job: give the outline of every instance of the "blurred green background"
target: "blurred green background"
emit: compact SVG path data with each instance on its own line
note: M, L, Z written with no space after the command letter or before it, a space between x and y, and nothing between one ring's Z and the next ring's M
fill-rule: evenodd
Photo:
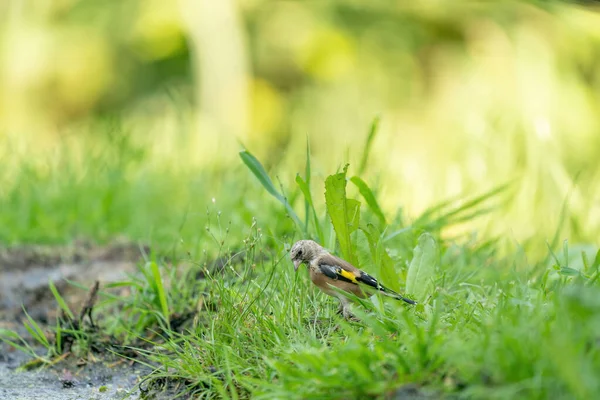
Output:
M410 217L441 200L483 192L503 183L513 182L510 200L476 227L487 235L505 235L509 241L533 241L543 248L564 220L560 236L583 242L597 242L600 229L600 8L592 2L578 4L549 1L384 1L148 0L144 1L4 0L0 5L0 153L2 160L0 199L0 241L65 240L47 233L68 225L74 235L95 233L75 227L81 215L91 216L90 225L101 223L121 203L121 211L136 209L136 204L123 205L122 193L137 187L154 206L140 209L139 221L157 218L150 210L174 208L203 212L213 197L227 197L231 186L256 188L258 204L224 199L232 208L244 205L253 212L273 204L241 166L236 152L246 145L288 188L304 165L306 139L310 142L315 172L323 178L348 162L357 169L370 122L377 116L382 117L365 178L376 185L383 209L392 214L400 208ZM110 171L105 180L87 163L108 146L115 152L133 148L124 161L106 157L97 171ZM102 184L113 191L99 200L90 186ZM108 233L127 230L134 222L128 219L106 229ZM58 201L65 192L80 193L77 199ZM96 215L88 209L98 200L103 213ZM117 131L128 140L109 140ZM52 222L53 211L64 216Z

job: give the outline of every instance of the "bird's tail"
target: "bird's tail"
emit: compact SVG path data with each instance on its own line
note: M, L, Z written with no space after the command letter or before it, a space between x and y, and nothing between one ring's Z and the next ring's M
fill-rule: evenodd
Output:
M357 278L358 281L367 285L390 297L392 297L398 300L401 300L409 304L416 304L416 302L410 299L404 297L392 290L382 285L374 278L363 271L361 273Z
M404 301L405 302L413 305L418 304L413 300L409 299L399 294L392 290L380 285L379 290L386 295L395 299Z
M414 300L406 298L399 294L395 294L394 298L398 299L396 300L401 300L407 303L412 305L416 305L417 304Z

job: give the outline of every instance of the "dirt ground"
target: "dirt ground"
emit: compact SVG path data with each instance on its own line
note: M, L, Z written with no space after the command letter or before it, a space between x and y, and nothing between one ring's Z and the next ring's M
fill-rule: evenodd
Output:
M51 279L73 310L79 310L89 293L69 284L64 279L72 280L90 287L96 280L102 285L122 279L136 271L136 264L147 249L130 243L118 241L105 246L96 246L88 243L78 242L63 247L27 246L0 249L0 329L9 329L23 334L24 307L34 320L43 326L56 321L58 307L47 282ZM30 371L16 370L33 358L12 348L0 341L0 399L109 399L138 398L140 393L133 389L148 370L138 365L117 360L66 360L51 367L40 368ZM37 348L42 355L46 349Z

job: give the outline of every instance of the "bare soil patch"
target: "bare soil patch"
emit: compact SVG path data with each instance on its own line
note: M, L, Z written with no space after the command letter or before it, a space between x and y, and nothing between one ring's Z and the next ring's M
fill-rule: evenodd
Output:
M109 283L125 279L128 274L136 273L136 265L149 250L139 245L124 241L117 241L100 247L87 242L76 242L67 246L22 246L0 249L0 328L9 329L24 335L23 322L25 316L23 307L43 329L49 324L55 324L60 311L47 283L52 280L72 310L76 312L85 311L96 300L90 298L89 292L70 285L67 280L74 281L91 288L97 280L101 287ZM89 357L85 360L68 357L53 366L22 372L16 371L32 358L0 342L0 398L106 399L123 398L149 372L147 368L113 357ZM106 347L111 346L110 338L106 338ZM36 348L43 354L44 348Z

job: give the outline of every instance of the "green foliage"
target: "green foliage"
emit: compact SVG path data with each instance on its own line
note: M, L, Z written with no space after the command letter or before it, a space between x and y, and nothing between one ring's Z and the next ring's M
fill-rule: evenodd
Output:
M413 257L408 272L406 283L406 291L416 297L417 301L421 302L431 295L434 287L434 281L436 274L436 268L438 261L438 251L436 243L434 239L430 234L424 233L418 238L418 245L414 248Z
M51 291L54 297L60 308L64 314L66 316L72 320L75 318L72 312L61 295L54 284L52 280L49 280L48 284Z
M308 232L308 223L309 215L312 215L314 228L316 231L317 237L320 243L324 243L325 238L324 236L322 227L318 215L317 211L314 205L310 188L311 178L310 148L307 141L306 153L305 180L298 174L296 176L296 182L305 198L305 215L306 217L305 232Z
M401 279L394 262L388 253L384 246L383 234L380 234L375 226L368 223L366 227L361 228L361 233L366 237L368 244L371 257L369 264L377 266L375 273L380 278L384 285L396 291L400 291L400 286L399 286Z
M497 205L491 206L485 203L491 200L495 200L511 188L514 183L507 183L496 187L480 195L468 200L456 199L447 200L429 208L414 221L413 226L419 227L426 230L437 230L444 227L469 221L488 213L498 207Z
M90 206L92 216L86 220L83 210L73 212L87 232L101 238L123 229L135 239L147 238L138 231L154 231L162 221L168 228L155 236L165 239L128 279L105 286L97 307L103 334L122 343L153 371L144 383L155 387L174 381L189 395L220 398L364 398L402 397L411 386L420 395L436 398L597 398L600 394L600 359L596 350L600 325L600 252L596 245L553 241L548 246L548 257L532 258L527 244L515 248L504 240L455 231L475 218L497 211L508 198L508 185L471 197L453 199L434 206L412 219L402 212L383 214L378 190L371 190L367 177L354 176L350 180L367 203L364 209L346 193L347 170L325 177L325 199L310 190L317 185L308 148L304 176L296 175L294 194L287 199L277 190L259 161L246 151L241 157L266 192L276 197L297 220L281 219L281 209L265 206L263 197L235 171L235 185L222 184L216 203L208 196L206 213L195 212L204 206L194 203L181 214L146 197L163 184L171 190L175 209L188 203L185 187L154 170L143 174L134 160L145 155L131 150L102 150L83 164L92 172L74 183L72 191L43 196L54 184L64 188L78 171L73 160L61 165L71 173L66 177L46 176L31 165L32 174L17 171L17 177L31 177L29 190L38 184L40 193L20 192L10 185L2 195L0 214L5 221L16 221L9 210L32 214L25 224L17 223L15 238L27 231L31 238L72 237L65 228L50 235L72 203L87 201L93 195L106 200ZM353 310L360 321L344 321L336 312L336 300L317 292L303 273L294 273L288 254L290 234L314 237L331 247L335 232L341 254L374 275L393 290L411 295L426 307L415 307L381 296L357 300ZM68 336L76 338L77 354L86 354L94 339L91 334L63 320L48 329L26 314L25 328L36 344L47 348L49 357L35 363L52 364L63 350ZM36 347L10 330L0 330L2 341L35 357ZM74 314L53 284L49 286L60 308L69 320ZM132 216L134 204L149 202L145 219ZM214 192L198 177L196 195ZM124 297L110 293L111 288L129 288ZM293 208L304 208L304 222L298 218ZM48 212L56 205L56 216ZM104 169L93 165L101 161Z
M8 329L0 328L0 340L12 347L34 358L38 358L35 349L20 335L16 332ZM43 362L47 362L48 361L42 358ZM44 345L44 342L39 344Z
M162 278L158 265L154 260L150 262L151 277L150 281L151 283L151 287L160 306L161 314L163 318L168 329L170 330L170 320L169 322L170 315L168 303Z
M375 215L378 219L381 225L384 226L386 225L386 220L384 215L378 203L374 194L366 183L358 176L354 176L349 180L356 185L359 190L360 194L364 197L367 204L371 210Z
M296 175L296 182L298 186L302 192L305 198L306 203L310 208L308 209L310 214L312 214L313 218L313 225L317 233L317 237L320 242L323 243L324 239L323 231L319 219L318 215L313 203L312 196L309 185L306 181L304 181L300 175Z
M24 326L34 340L45 348L49 350L51 349L51 345L42 328L26 311L24 308L23 311L26 317L26 321L24 321Z
M239 154L242 160L265 189L282 204L283 204L288 214L294 221L298 227L303 226L298 217L288 202L286 197L281 194L275 187L261 163L250 153L246 150L239 152Z
M381 117L377 117L372 121L371 126L364 145L362 157L360 162L358 171L359 175L363 174L367 167L369 155L370 155L373 142L379 130L380 118Z
M348 165L345 165L343 172L329 176L325 181L325 195L327 210L329 216L336 234L341 250L343 256L354 265L358 265L356 251L351 238L351 234L357 230L359 226L360 216L360 201L346 198L346 176Z
M240 17L223 32L197 41L175 2L102 2L7 2L0 14L0 42L6 43L0 78L7 100L0 111L0 243L8 246L23 243L66 243L82 238L103 242L119 235L152 247L152 261L141 262L137 273L106 288L128 287L126 297L102 291L98 314L107 335L128 345L153 371L149 381L171 382L201 398L466 398L599 399L600 263L598 210L600 141L598 52L600 15L587 5L564 2L437 2L434 8L388 2L234 2ZM286 249L296 236L311 237L346 258L380 278L385 285L427 303L427 307L408 307L391 299L362 299L354 308L361 321L346 323L335 314L335 302L312 287L304 274L293 274ZM0 339L34 357L40 345L52 356L61 351L66 336L76 335L85 353L86 334L60 322L49 329L25 313L24 324L33 341L1 328ZM229 126L229 121L253 121L240 129L260 154L269 154L268 169L246 150L240 153L244 166L231 163L236 151L227 152ZM327 177L336 166L348 162L358 169L349 180L364 200L365 208L347 194L347 170ZM200 103L203 135L213 135L218 147L196 143L190 115L196 115ZM207 71L220 69L223 79L193 85L195 65ZM385 125L375 118L365 139L359 126L381 109L386 113ZM73 313L54 285L49 286L61 310L71 319ZM192 56L216 47L228 59L207 56L195 64ZM303 137L309 131L315 158L308 145L302 177ZM282 218L282 208L272 207L262 190L276 198L290 218ZM221 37L236 37L248 45L228 47ZM276 175L295 186L285 190L269 178ZM122 117L123 125L104 124L105 115ZM251 88L240 101L230 86ZM193 316L182 329L175 322L185 313ZM464 195L438 202L459 189ZM183 14L194 18L192 1ZM242 174L246 167L261 185ZM203 18L220 9L207 6ZM20 140L30 130L31 140Z

